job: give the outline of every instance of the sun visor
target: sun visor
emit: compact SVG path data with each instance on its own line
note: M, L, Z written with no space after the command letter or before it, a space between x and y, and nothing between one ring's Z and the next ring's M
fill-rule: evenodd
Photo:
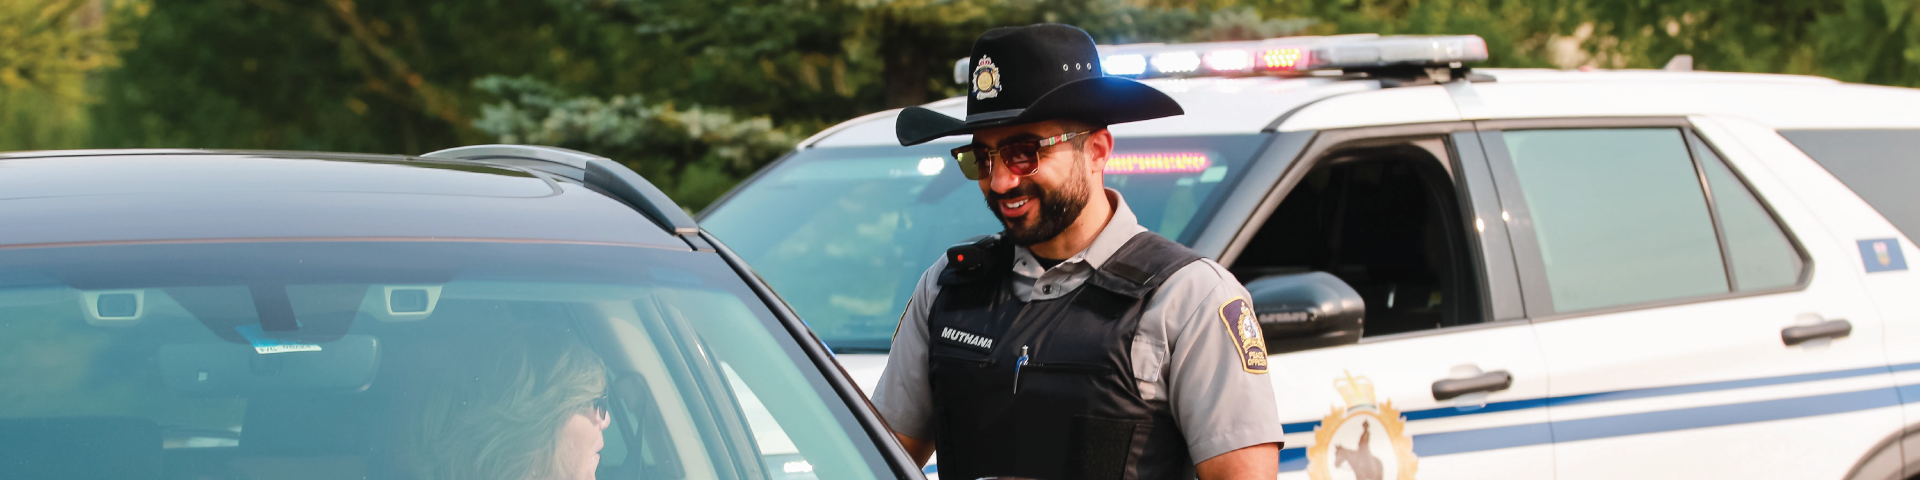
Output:
M309 392L314 393L338 393L362 391L369 387L377 371L379 352L377 339L367 335L346 335L337 340L305 346L300 349L261 353L252 346L224 342L163 345L159 350L158 361L164 381L172 391L191 396L246 396L265 393Z

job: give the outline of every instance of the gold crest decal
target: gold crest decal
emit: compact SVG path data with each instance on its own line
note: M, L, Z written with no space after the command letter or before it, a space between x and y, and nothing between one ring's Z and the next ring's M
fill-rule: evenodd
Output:
M1244 370L1249 373L1264 374L1269 370L1262 331L1257 321L1250 303L1245 298L1235 298L1220 306L1219 314L1234 342Z
M972 89L976 99L981 100L997 97L1001 90L1000 71L990 58L983 55L973 71Z
M1335 407L1316 429L1314 444L1307 449L1308 475L1311 480L1332 480L1336 478L1352 478L1356 480L1414 480L1418 461L1412 450L1412 441L1404 434L1404 417L1387 402L1375 403L1373 384L1366 377L1355 377L1350 374L1336 380L1334 385L1344 399L1345 407ZM1336 477L1336 471L1343 474Z

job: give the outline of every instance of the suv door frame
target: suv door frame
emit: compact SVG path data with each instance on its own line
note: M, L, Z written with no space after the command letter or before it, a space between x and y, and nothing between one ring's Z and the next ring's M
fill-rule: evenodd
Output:
M1194 246L1203 255L1210 256L1229 268L1287 195L1307 176L1321 156L1357 142L1397 139L1440 138L1446 145L1449 165L1460 218L1470 221L1467 263L1479 266L1470 277L1478 283L1483 319L1473 324L1362 339L1362 343L1526 319L1520 277L1505 222L1490 221L1502 217L1497 187L1474 121L1447 122L1350 128L1310 132L1283 132L1256 161L1197 238ZM1263 190L1253 186L1270 185Z
M1493 467L1531 471L1520 478L1533 478L1552 469L1550 459L1539 473L1528 469L1542 466L1534 462L1509 462L1500 455L1520 455L1535 459L1551 451L1551 440L1545 406L1547 369L1524 314L1519 281L1492 174L1474 123L1469 121L1441 122L1281 133L1247 170L1240 183L1196 238L1196 249L1226 265L1233 264L1277 208L1318 164L1348 147L1382 146L1383 141L1441 141L1444 152L1421 146L1444 159L1454 191L1453 208L1460 222L1449 230L1465 230L1465 255L1459 258L1462 281L1477 282L1481 317L1474 323L1362 338L1357 345L1334 346L1274 356L1294 361L1297 371L1274 378L1276 393L1313 402L1334 390L1299 391L1300 376L1342 372L1381 382L1380 393L1393 390L1425 398L1430 392L1404 392L1410 384L1423 390L1434 382L1482 375L1464 371L1463 367L1486 368L1492 373L1513 372L1508 386L1487 395L1396 403L1407 422L1421 421L1420 432L1403 438L1425 461L1428 455L1445 459L1443 469ZM1311 447L1294 446L1298 435L1320 436L1323 421L1298 422L1297 405L1281 404L1290 442L1281 455L1283 473L1302 468ZM1459 349L1454 338L1501 338L1526 342L1498 356L1487 349ZM1446 351L1468 360L1463 363L1413 354L1420 362L1399 361L1408 351ZM1499 438L1502 446L1487 447L1486 438ZM1447 337L1443 335L1481 335L1476 337ZM1391 364L1402 368L1371 368Z

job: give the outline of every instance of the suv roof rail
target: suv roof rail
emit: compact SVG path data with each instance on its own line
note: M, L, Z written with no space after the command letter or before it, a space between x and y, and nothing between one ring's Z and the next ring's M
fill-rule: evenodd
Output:
M559 147L527 145L493 144L457 147L426 153L420 157L458 159L534 170L574 180L625 202L673 234L686 239L691 243L699 239L697 222L660 189L624 165L602 156ZM707 248L704 241L693 245L696 249Z

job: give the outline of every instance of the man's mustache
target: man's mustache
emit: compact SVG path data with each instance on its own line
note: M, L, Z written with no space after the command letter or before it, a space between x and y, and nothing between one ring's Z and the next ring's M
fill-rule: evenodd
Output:
M987 199L992 202L997 202L1005 199L1026 196L1038 199L1045 198L1045 191L1031 183L1022 182L1024 183L1004 193L998 192L988 191L986 195Z

